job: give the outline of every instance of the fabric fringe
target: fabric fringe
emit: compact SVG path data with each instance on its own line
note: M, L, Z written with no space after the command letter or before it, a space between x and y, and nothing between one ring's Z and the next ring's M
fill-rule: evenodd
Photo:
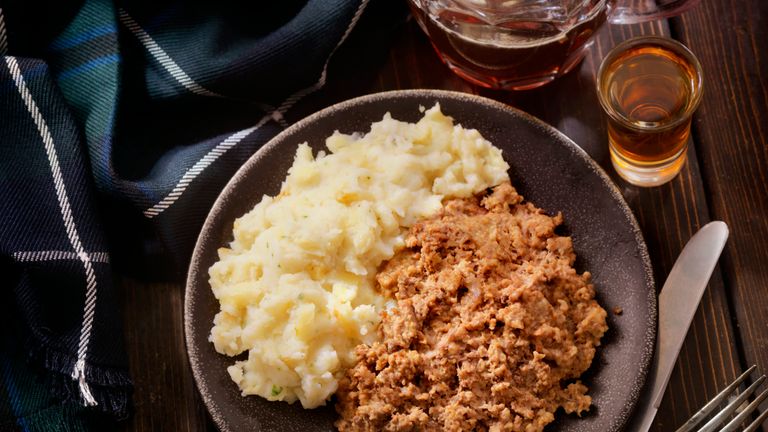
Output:
M124 420L129 416L131 409L131 401L132 387L108 387L96 385L89 383L91 393L97 404L95 409L114 416L116 420ZM55 396L64 402L73 402L82 405L82 399L78 382L71 379L70 375L60 374L55 374L51 376L51 386Z
M132 382L128 377L128 371L123 369L95 366L87 362L82 365L83 375L98 410L113 415L119 420L128 417L131 409ZM73 371L77 360L75 356L63 353L31 342L32 348L27 350L29 357L35 365L49 371L48 377L50 381L52 393L55 397L63 402L74 402L83 406L88 405L82 398L79 379L73 379Z
M41 346L34 342L30 342L28 352L29 356L37 363L41 365L45 368L65 375L70 376L77 360L76 356L58 351L45 346ZM87 362L84 367L86 380L91 384L102 386L132 386L132 382L128 377L128 371L123 369L99 366L95 366Z
M74 371L71 375L72 379L77 380L80 393L82 397L84 405L89 406L94 406L98 405L97 401L94 398L90 389L90 386L86 380L85 367L85 363L84 359L78 359L75 365Z

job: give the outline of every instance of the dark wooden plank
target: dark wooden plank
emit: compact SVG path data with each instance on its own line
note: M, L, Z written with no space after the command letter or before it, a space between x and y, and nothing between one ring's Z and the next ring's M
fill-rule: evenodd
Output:
M743 349L745 364L757 364L762 372L768 371L768 269L765 263L768 255L768 164L768 2L723 0L719 1L704 1L699 7L673 22L673 31L698 55L705 73L705 95L694 125L694 130L712 217L726 221L731 228L731 237L724 254L723 265L727 290L737 323L737 336Z
M120 284L123 303L125 336L131 376L134 382L134 392L133 399L135 411L133 417L121 425L123 430L140 432L169 431L197 431L216 430L209 420L194 384L186 353L183 332L183 286L176 284L147 284L123 279Z

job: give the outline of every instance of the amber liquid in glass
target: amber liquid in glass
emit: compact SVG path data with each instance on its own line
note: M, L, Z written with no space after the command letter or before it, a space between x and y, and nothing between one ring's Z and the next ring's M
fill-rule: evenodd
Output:
M592 0L585 8L586 17L575 26L563 29L556 23L541 21L518 21L502 23L493 26L479 20L475 17L458 11L450 10L439 11L437 16L431 16L410 0L411 11L423 29L428 35L433 46L441 58L456 74L473 83L484 87L501 89L522 90L538 87L569 71L583 58L595 32L606 19L605 0ZM452 23L452 29L442 23Z
M690 109L697 79L696 68L683 57L663 47L650 45L630 48L608 65L600 89L607 97L609 115L608 130L611 151L615 153L614 162L640 166L669 165L662 169L677 172L684 161L684 156L690 132Z

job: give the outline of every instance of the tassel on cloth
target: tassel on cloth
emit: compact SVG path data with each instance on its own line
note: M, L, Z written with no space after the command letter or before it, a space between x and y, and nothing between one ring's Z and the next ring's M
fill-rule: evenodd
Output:
M88 384L85 377L85 362L82 358L77 361L74 369L72 374L72 378L78 382L80 392L85 406L97 406L98 404L91 392Z

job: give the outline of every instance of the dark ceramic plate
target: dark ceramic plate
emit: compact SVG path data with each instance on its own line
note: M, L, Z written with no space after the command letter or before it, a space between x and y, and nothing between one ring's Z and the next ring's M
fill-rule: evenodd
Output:
M513 183L525 198L551 213L562 212L565 220L564 228L573 238L578 259L577 270L592 272L599 302L609 311L609 329L590 369L582 376L593 398L593 409L581 419L559 411L547 431L613 432L621 430L633 408L644 382L655 342L656 300L651 269L645 245L635 219L617 189L597 164L567 137L535 118L495 101L471 95L442 91L417 90L381 93L350 100L321 111L288 128L252 156L230 181L213 206L197 242L188 275L185 304L185 329L188 354L198 389L215 423L224 431L331 431L336 415L332 406L304 411L299 403L269 402L257 396L242 397L225 370L234 360L216 353L208 337L218 305L209 287L207 270L217 259L217 249L231 241L233 221L253 207L264 194L277 194L299 144L306 141L316 150L324 148L324 139L336 130L348 133L369 130L371 122L380 120L387 111L395 118L413 122L421 117L419 106L430 107L439 101L443 111L464 126L478 129L482 135L503 150L504 157L511 166L510 175ZM621 316L610 312L615 306L623 309Z

